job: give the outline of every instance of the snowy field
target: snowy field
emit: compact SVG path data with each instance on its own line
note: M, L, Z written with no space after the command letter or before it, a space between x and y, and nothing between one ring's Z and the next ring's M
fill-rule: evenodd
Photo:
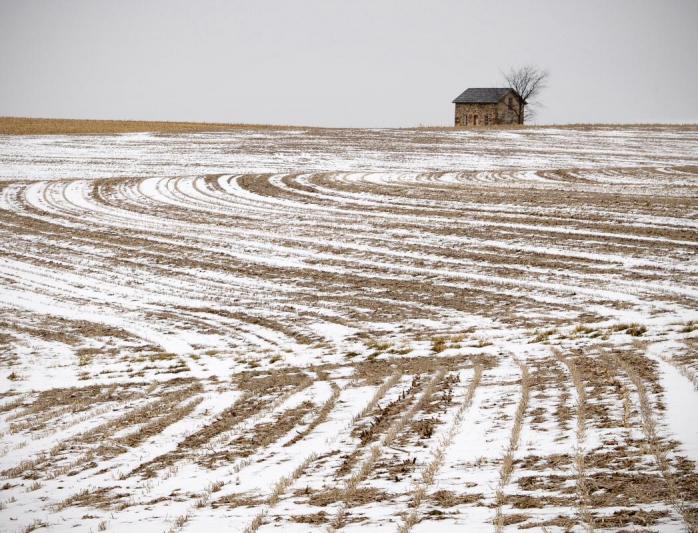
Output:
M129 134L108 136L0 136L0 531L130 532L487 531L697 531L698 515L698 128L602 127L487 131L259 129L188 135Z

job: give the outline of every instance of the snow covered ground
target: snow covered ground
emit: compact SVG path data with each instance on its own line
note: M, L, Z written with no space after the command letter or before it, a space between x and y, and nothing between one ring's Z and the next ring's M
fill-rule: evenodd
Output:
M698 514L698 130L684 127L533 128L508 131L359 130L254 130L189 135L9 136L0 138L0 531L297 531L517 531L696 531Z

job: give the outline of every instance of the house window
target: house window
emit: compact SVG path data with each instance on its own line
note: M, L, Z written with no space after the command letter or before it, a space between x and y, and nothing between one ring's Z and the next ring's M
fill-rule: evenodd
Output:
M485 125L489 125L490 123L490 115L488 114L489 115L485 115Z
M511 107L513 106L513 100L511 96L509 96L508 99L508 106Z
M478 124L478 116L476 113L473 117L473 125L477 126Z

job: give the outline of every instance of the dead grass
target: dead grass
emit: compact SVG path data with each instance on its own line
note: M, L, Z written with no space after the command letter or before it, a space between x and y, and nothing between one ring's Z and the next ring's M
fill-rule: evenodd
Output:
M221 462L230 462L236 458L247 457L268 446L290 432L315 406L311 401L304 401L299 405L281 412L273 421L258 424L250 431L231 441L226 449L206 455L196 460L201 464L211 467Z
M546 330L540 331L536 331L533 339L528 342L533 343L540 343L547 342L551 336L556 333L556 329L552 328Z
M698 330L698 321L689 321L679 330L683 333L690 333L696 330Z
M396 372L384 381L375 392L371 399L362 410L354 419L353 421L363 418L374 410L381 399L385 396L386 392L398 383L402 376L402 373Z
M233 383L241 390L260 395L267 395L289 390L300 390L310 385L312 382L311 378L306 373L296 369L284 369L286 370L262 371L251 371L238 373L233 378Z
M36 519L28 525L21 529L21 533L30 533L36 530L41 528L45 528L50 527L48 523L40 519Z
M67 388L58 388L42 391L34 401L15 413L11 414L10 418L15 421L11 426L12 431L20 431L29 429L35 431L45 428L51 420L68 413L77 413L86 411L98 404L125 401L143 397L149 391L140 388L138 383L120 386L118 392L115 386L104 386L96 385L80 388L75 387ZM165 386L176 386L179 381L173 381Z
M219 414L214 421L183 439L174 450L161 455L152 460L138 466L131 474L139 473L147 477L154 477L157 470L171 466L181 459L190 455L192 451L204 449L212 440L229 431L240 423L272 408L277 402L281 402L291 395L309 386L312 381L306 374L296 371L276 371L272 372L244 372L235 376L235 384L245 392L233 405ZM204 465L213 465L225 459L226 455L225 451L206 454L197 459ZM230 451L233 457L239 457L241 454ZM255 443L248 443L253 449ZM240 445L245 443L241 440Z
M191 518L190 514L186 513L177 517L176 517L171 526L167 531L167 533L175 533L182 529L187 523Z
M578 324L573 330L573 336L586 335L593 333L595 331L594 328L582 324Z
M698 522L695 516L686 505L686 501L682 496L674 478L666 452L666 448L662 444L657 431L657 424L651 400L640 374L624 360L618 357L616 359L634 385L638 396L642 423L642 427L658 467L667 486L670 502L682 517L687 528L692 533L698 532Z
M234 130L295 129L300 128L291 126L213 123L146 121L124 120L51 119L45 118L0 117L0 135L73 135L96 134L110 134L140 132L175 133L188 133Z
M475 367L473 378L469 385L464 398L455 415L448 431L433 451L431 459L422 471L421 480L416 486L413 492L411 504L412 510L404 519L402 523L398 528L398 533L408 533L419 521L419 508L426 495L428 490L434 483L436 475L443 464L446 452L451 445L461 424L466 412L472 403L475 392L482 378L483 368L480 364Z
M5 209L0 210L8 257L59 279L78 273L99 292L98 282L145 284L152 295L148 312L134 306L129 319L138 316L163 333L188 330L220 337L220 348L209 350L203 339L185 357L165 351L127 332L10 309L0 317L0 340L11 347L0 359L25 380L48 343L62 343L78 356L69 361L81 379L117 384L0 396L8 407L0 452L8 466L31 459L5 474L18 475L4 490L46 509L54 501L53 487L69 496L94 478L99 487L119 483L103 494L92 488L71 503L105 509L86 526L95 529L108 508L115 513L110 529L119 529L119 507L138 504L138 515L153 517L172 501L205 518L212 506L251 507L215 511L231 517L230 527L290 526L285 503L322 504L325 508L304 508L297 522L324 525L356 522L361 529L379 529L375 512L390 512L391 528L463 515L492 518L499 503L499 523L561 531L608 524L608 530L677 526L669 487L691 506L696 500L696 469L664 434L661 383L636 343L677 340L667 355L688 368L696 368L694 324L684 322L692 305L684 245L694 236L684 218L696 210L698 167L672 165L673 152L644 168L610 168L611 149L590 157L583 134L568 146L565 157L593 162L593 168L552 168L540 172L516 167L495 171L405 173L397 183L338 173L190 177L163 178L157 189L170 199L163 203L148 193L140 178L97 179L90 185L68 179L42 183L18 180L0 184ZM477 440L482 447L518 446L515 455L457 463L461 454L445 441L467 399L470 382L451 386L447 379L480 365L483 369L507 359L510 342L529 352L530 405L521 413L519 373L481 383ZM282 135L278 145L266 135L241 135L241 144L221 149L232 157L303 150L311 160L321 144L368 154L386 140L401 159L413 133L400 132L398 141L367 130L358 145L345 142L354 135ZM165 392L194 384L160 382L165 371L186 373L188 364L203 385L202 393L141 411L162 399ZM643 385L657 429L651 439L634 384L606 353L618 351ZM264 490L219 498L253 474L278 470ZM608 319L601 307L620 316L665 316L644 333L640 324L597 327ZM514 145L489 143L487 157L526 155L522 143L532 132L522 128ZM415 150L452 151L454 137L422 134L415 141ZM357 332L340 341L322 340L316 321L335 321ZM288 412L312 394L293 395L317 380L333 388L316 403ZM473 487L466 481L491 468L506 482L493 502L496 486ZM302 257L302 268L293 261L250 261L244 256L266 253L247 240L247 230L273 256ZM157 435L165 453L131 478L129 472L154 455L140 447ZM68 204L72 194L83 194L100 216L80 221L80 205ZM115 231L103 216L119 212L144 222ZM203 305L167 307L171 290L187 292ZM456 462L446 485L436 486L444 467L443 450ZM561 365L545 354L551 348L528 340L561 347L568 359ZM299 450L312 440L323 455L293 470L312 450ZM375 394L352 424L345 418L363 407L345 402ZM298 364L290 340L308 346L307 361ZM445 376L418 406L430 378L440 370ZM647 220L674 217L676 224L636 224L635 215ZM188 422L168 440L167 426L184 416ZM25 283L19 268L4 273L9 283ZM656 457L665 457L672 483L665 482ZM653 158L636 150L634 140L622 157ZM462 278L462 267L484 275L480 281ZM331 435L318 435L330 421L343 424ZM184 490L169 496L160 489L173 483ZM490 325L451 337L471 323ZM215 394L242 399L221 406ZM624 254L647 266L629 269ZM185 489L194 468L196 494ZM159 495L148 503L139 500L153 488ZM65 290L66 305L84 301ZM248 342L250 333L258 330L264 342ZM670 511L669 518L635 512ZM240 188L241 203L224 183ZM541 157L554 156L535 140ZM481 149L469 141L456 151ZM98 433L72 437L97 425ZM604 289L616 295L615 302L605 301ZM72 507L59 520L83 512ZM2 497L10 513L21 510ZM149 225L150 216L171 224ZM469 140L491 137L475 131ZM179 508L162 530L186 509ZM262 216L266 200L272 217ZM336 469L346 457L346 471Z
M106 510L111 510L118 507L121 501L129 496L126 492L117 492L115 487L102 487L100 488L86 488L72 495L57 503L54 507L54 511L60 511L70 507L91 507Z
M191 384L188 380L170 382L174 390L167 390L157 399L141 407L129 410L122 416L61 442L52 448L48 454L40 455L29 461L25 461L14 467L3 472L6 476L32 475L31 471L39 471L49 479L62 475L72 475L84 469L96 466L95 460L99 458L111 458L123 453L130 447L135 447L146 439L162 432L164 428L186 416L200 403L201 399L197 398L183 404L177 404L202 391L200 383ZM62 459L63 455L69 452L73 454L80 448L87 448L87 451L68 462L55 466ZM124 430L133 425L138 425L139 430L119 438L111 438L116 433Z
M327 522L327 514L325 511L321 511L317 513L298 515L290 515L289 518L292 522L300 523L318 525Z
M659 355L663 360L675 368L690 382L691 382L695 390L698 391L698 372L694 366L690 366L691 364L695 364L696 358L698 358L698 350L691 350L689 347L686 354L670 354L663 351Z
M432 494L430 499L439 507L446 508L467 504L472 504L480 502L484 495L480 493L474 494L458 494L452 491L442 489L437 491Z
M646 527L654 525L659 521L665 518L670 514L665 510L622 509L615 511L609 515L598 513L594 513L594 519L600 528L611 529L624 528L631 525Z
M577 420L576 439L577 439L574 462L576 474L577 508L582 522L588 532L592 532L594 528L593 515L588 511L590 506L588 481L586 476L585 455L584 447L586 432L586 391L584 383L580 374L574 362L563 356L560 351L555 351L556 358L567 367L569 373L577 393Z
M478 363L487 368L493 367L496 363L496 358L488 356L481 356L475 359L465 355L435 357L431 356L385 358L363 361L354 365L355 371L355 378L360 382L373 385L380 385L385 378L399 372L405 375L431 374L441 369L450 372Z
M309 497L308 502L310 505L324 507L331 505L339 501L343 502L348 507L354 507L369 504L367 503L385 501L390 499L394 496L390 494L374 487L360 487L348 494L346 494L339 488L330 489L313 493Z
M24 398L20 398L7 402L0 406L0 413L5 413L11 411L20 407L24 406L25 402Z
M332 390L332 396L325 402L317 413L316 417L310 422L304 430L297 434L290 440L284 444L284 447L290 446L301 440L314 431L316 427L325 421L334 407L336 402L339 397L340 391L339 387L333 382L330 383Z
M399 433L414 416L430 399L439 381L443 379L445 371L441 368L433 377L418 400L399 418L392 423L386 432L380 444L372 445L368 456L346 482L342 494L342 504L332 520L331 527L336 529L341 527L345 524L348 503L355 495L359 485L368 475L371 471L383 452L383 448L391 445Z
M406 410L416 394L421 390L423 383L420 376L414 376L408 389L401 392L397 398L382 407L372 399L363 411L372 404L376 407L371 412L374 416L360 425L356 422L363 419L365 417L355 418L352 435L357 436L360 441L356 449L347 455L335 474L343 476L350 472L363 451L365 446L376 441L387 432L398 416ZM384 394L380 389L374 395L374 400L379 393ZM393 380L392 378L383 384L389 385Z
M447 346L447 339L446 339L442 337L437 337L432 340L432 351L435 353L439 353L445 350Z
M611 327L611 331L616 332L624 332L630 335L635 337L643 335L647 330L646 326L636 323L631 323L629 324L625 323L621 323Z
M244 507L248 507L250 508L260 506L264 504L266 499L257 496L253 496L242 493L233 493L224 496L212 502L213 508L223 506L231 508Z
M513 456L519 445L520 435L523 425L525 413L528 406L530 390L530 381L529 372L527 366L521 362L517 362L521 372L521 393L515 414L507 449L502 459L502 463L498 485L495 494L496 511L494 523L497 533L501 533L504 527L511 519L511 515L505 517L503 513L503 506L505 499L504 490L510 479L513 469Z
M268 509L263 509L255 516L250 524L244 530L245 533L254 533L263 523L265 517L270 509L278 503L282 496L292 485L306 470L311 463L317 458L317 454L312 453L297 467L290 475L281 477L274 486L266 502Z
M117 445L124 446L131 449L147 439L160 433L167 427L181 420L193 412L193 411L201 402L203 398L196 398L174 408L168 412L147 423L142 425L138 430L128 435L112 440Z

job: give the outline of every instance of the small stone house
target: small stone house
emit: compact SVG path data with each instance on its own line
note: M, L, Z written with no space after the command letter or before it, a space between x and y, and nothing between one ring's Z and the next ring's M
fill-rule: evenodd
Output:
M523 124L523 103L517 93L512 88L468 88L452 101L455 105L455 126L482 126L502 124Z

